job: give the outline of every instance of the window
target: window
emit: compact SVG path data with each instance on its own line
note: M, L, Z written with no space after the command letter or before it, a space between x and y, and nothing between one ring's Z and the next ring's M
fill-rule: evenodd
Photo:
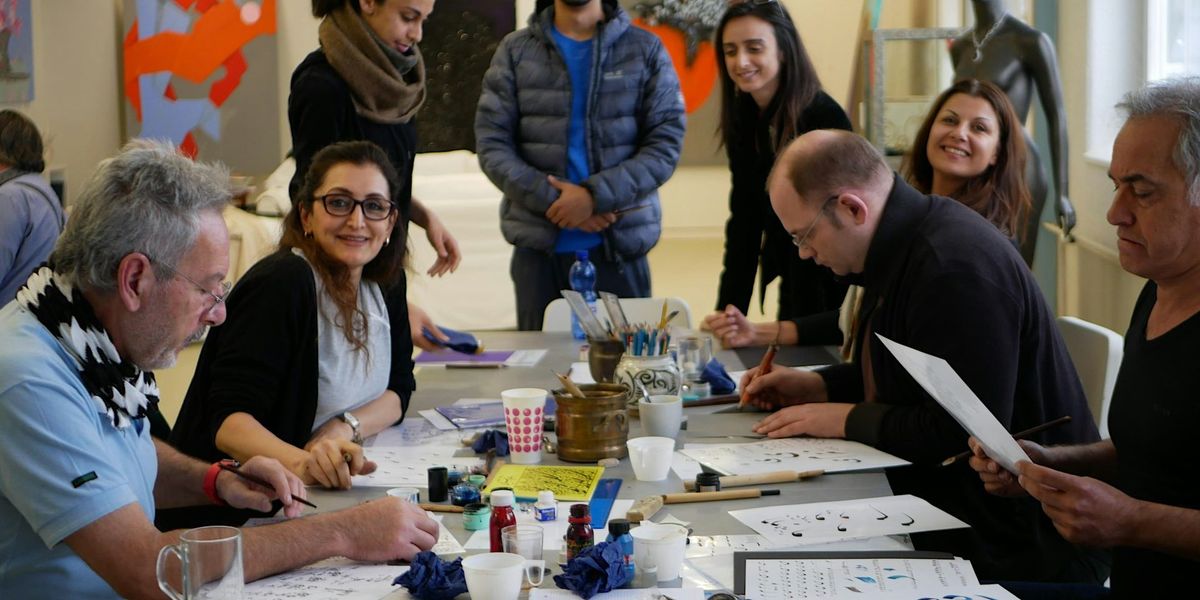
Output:
M1146 32L1147 61L1146 68L1146 79L1150 81L1187 74L1200 74L1200 3L1193 0L1149 0L1147 7Z

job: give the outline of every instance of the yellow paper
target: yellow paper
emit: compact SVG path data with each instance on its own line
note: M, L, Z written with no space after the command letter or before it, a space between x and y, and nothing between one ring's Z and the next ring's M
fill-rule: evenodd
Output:
M484 491L490 493L497 488L511 488L517 497L535 499L540 490L552 490L559 501L589 501L604 471L604 466L550 466L505 464L501 466Z

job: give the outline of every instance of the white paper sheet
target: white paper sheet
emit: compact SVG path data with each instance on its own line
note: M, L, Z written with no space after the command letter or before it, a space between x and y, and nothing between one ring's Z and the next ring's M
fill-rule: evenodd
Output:
M577 384L592 384L596 383L590 372L590 367L588 362L575 362L571 364L570 373L570 379Z
M407 418L400 424L383 430L366 442L365 447L406 447L420 445L432 445L447 446L460 445L463 438L469 436L472 432L461 432L456 429L449 431L444 431L436 427L428 420L421 418Z
M543 528L543 551L555 553L544 557L548 561L557 560L557 554L564 546L563 538L569 525L568 518L570 506L577 502L558 502L557 521L537 521L534 517L532 511L516 511L517 523L522 525L526 524L537 525ZM490 535L488 530L478 530L473 533L464 545L467 550L487 550L490 546ZM616 499L613 504L608 518L624 518L625 514L632 506L634 501L627 499ZM597 541L603 541L606 534L605 530L597 528L596 533Z
M938 599L961 600L1019 600L1016 596L1009 592L1000 585L991 584L959 587L954 586L940 589L923 589L919 591L885 592L871 594L872 600L929 600ZM830 600L863 600L864 594L851 592L830 597Z
M701 447L687 446L680 452L724 475L747 475L784 470L802 471L820 469L831 473L891 467L910 464L904 460L861 443L837 439L799 438L786 438L747 443L707 444Z
M505 364L510 367L531 367L536 366L547 353L547 349L530 349L526 350L516 350L509 358L505 360Z
M686 481L695 479L698 473L702 472L703 470L699 462L680 451L673 452L671 468L674 473L682 480ZM684 449L699 449L707 446L710 444L694 444L688 443L684 445Z
M822 598L844 593L858 593L860 598L868 594L873 598L879 592L930 590L977 585L978 581L969 562L959 559L944 560L928 559L901 559L801 560L782 559L778 560L747 560L745 597L757 600L790 600L798 598Z
M1016 462L1030 459L1011 435L944 359L917 350L876 334L912 377L944 408L950 413L961 426L980 441L989 456L993 458L1012 473L1017 471Z
M336 598L340 600L376 600L400 590L405 598L408 594L400 587L392 585L393 580L407 571L410 567L359 563L348 559L340 557L321 561L305 567L245 584L245 597L260 600L291 600Z
M369 475L360 475L352 478L352 486L387 487L412 486L425 488L428 484L428 467L432 465L454 466L463 471L476 466L482 466L483 460L475 456L467 457L454 457L460 446L422 445L405 447L385 447L375 446L365 449L366 458L378 464L377 470Z
M622 589L615 590L593 596L591 600L658 600L667 595L673 600L704 600L705 596L704 591L699 588L685 587L681 588L660 588ZM579 596L568 590L542 587L529 590L529 600L578 600Z
M455 554L463 554L465 550L461 543L450 532L445 525L443 521L444 515L439 513L426 512L426 514L439 523L439 535L438 540L431 551L440 556Z
M765 507L730 511L730 515L768 539L775 546L782 547L813 544L898 534L909 534L924 531L964 528L968 525L921 499L910 495L902 495L842 501Z

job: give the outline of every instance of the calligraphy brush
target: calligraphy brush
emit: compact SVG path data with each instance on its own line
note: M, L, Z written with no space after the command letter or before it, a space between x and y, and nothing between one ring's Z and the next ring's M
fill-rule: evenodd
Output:
M273 490L274 486L265 480L253 475L241 471L231 465L224 463L218 463L219 467L223 470L227 471L247 481L258 485L269 490ZM293 500L310 507L316 509L316 505L293 494Z
M1013 434L1013 438L1018 440L1025 439L1050 428L1061 424L1070 422L1073 418L1069 415L1068 414L1048 422ZM942 467L951 465L958 461L969 458L973 453L970 449L944 460L941 464Z

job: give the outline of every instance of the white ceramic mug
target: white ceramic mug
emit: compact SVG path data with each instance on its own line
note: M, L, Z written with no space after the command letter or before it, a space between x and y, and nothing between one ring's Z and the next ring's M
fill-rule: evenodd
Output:
M544 413L547 391L543 389L533 388L517 388L502 391L501 395L510 452L510 462L517 464L536 464L541 462Z
M239 600L243 598L244 582L242 539L240 530L234 527L222 526L209 526L189 530L180 535L179 544L165 546L159 552L156 568L157 578L161 591L173 600ZM168 575L166 561L172 553L181 561L181 574L178 579L174 576ZM176 590L171 582L182 581L181 589Z
M682 397L675 395L652 395L649 399L641 398L638 403L639 419L646 436L676 438L680 430L683 414L683 406Z
M634 542L634 560L637 570L644 573L654 573L658 582L668 582L679 578L687 541L687 529L678 525L645 522L631 531Z
M673 438L651 436L635 438L627 441L630 461L636 477L640 481L660 481L666 478L670 470L675 443Z
M516 600L521 592L523 580L533 587L540 586L543 579L544 561L529 560L518 554L493 552L472 555L463 559L462 566L469 594L472 600Z

